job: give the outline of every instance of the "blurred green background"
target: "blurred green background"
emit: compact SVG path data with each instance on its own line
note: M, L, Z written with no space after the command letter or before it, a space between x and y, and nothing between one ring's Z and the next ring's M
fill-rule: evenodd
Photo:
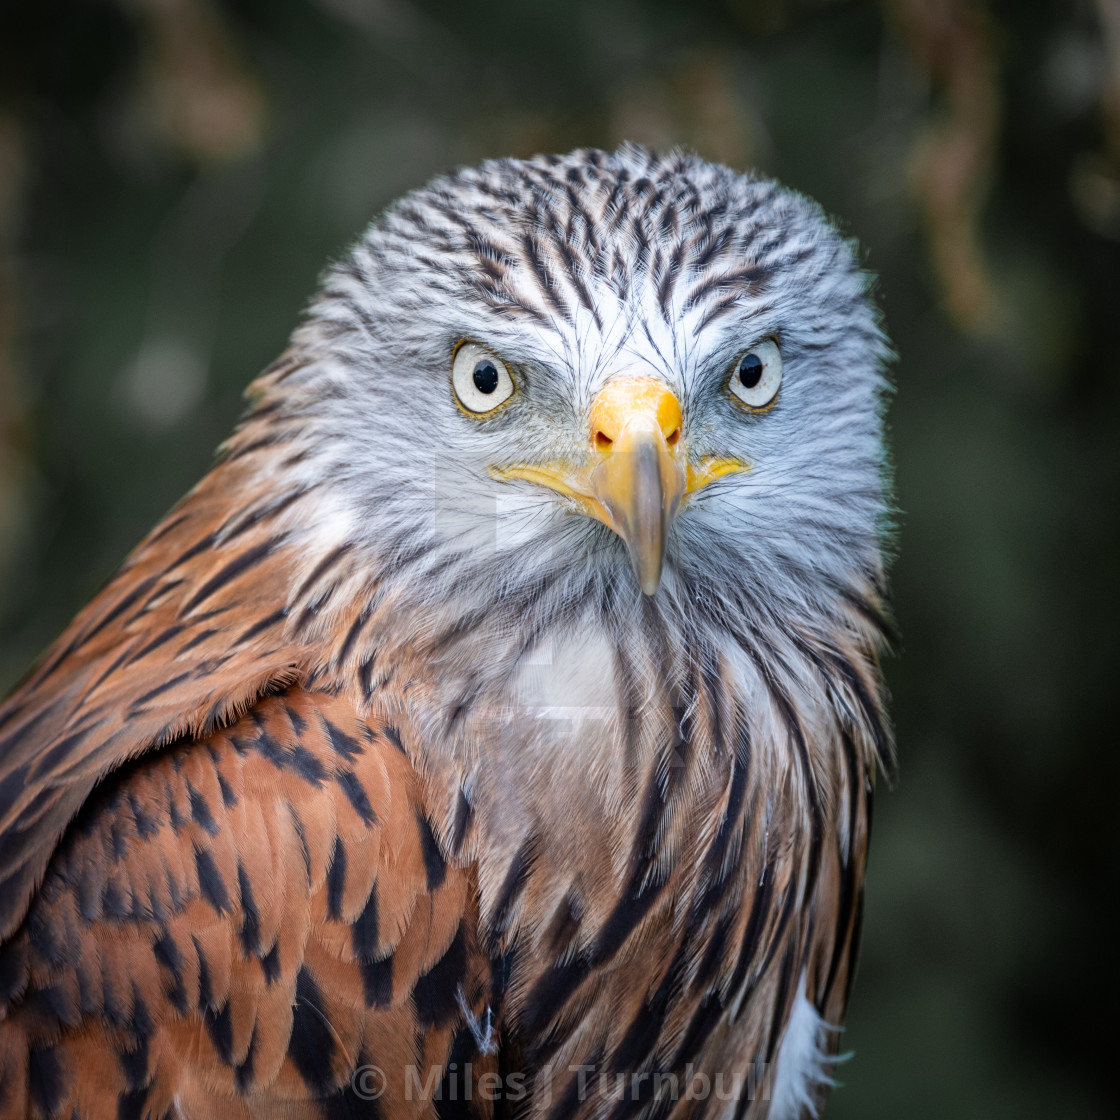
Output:
M740 168L755 166L818 198L863 245L900 358L891 421L902 522L894 585L902 648L887 666L900 742L901 782L878 799L862 963L844 1046L856 1052L829 1107L830 1118L1093 1117L1116 1115L1118 830L1117 633L1120 620L1120 455L1120 2L982 3L978 0L704 0L686 4L643 0L235 0L55 0L0 6L0 693L12 684L157 518L199 477L240 411L239 391L281 348L322 268L391 199L439 171L486 157L638 140L660 147L679 143Z

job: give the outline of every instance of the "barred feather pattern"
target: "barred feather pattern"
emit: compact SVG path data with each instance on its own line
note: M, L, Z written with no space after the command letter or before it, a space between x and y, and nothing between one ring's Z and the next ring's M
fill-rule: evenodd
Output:
M880 408L887 346L851 249L805 198L690 157L627 149L492 163L438 180L392 207L329 274L287 353L251 387L251 408L214 467L68 629L0 712L0 1116L491 1116L523 1111L542 1117L772 1117L768 1088L799 992L829 1025L843 1023L858 940L874 769L892 759L876 656L887 628L881 549L886 503ZM742 456L753 468L695 494L674 526L658 595L640 594L619 540L550 493L494 480L491 465L579 455L590 399L619 370L658 376L679 396L693 453ZM449 387L450 353L460 338L482 341L515 371L519 393L510 407L481 422L456 410ZM722 394L729 361L767 334L780 338L786 374L776 407L747 417ZM405 1069L446 1079L467 1065L524 1086L524 1100L406 1094ZM750 1088L732 1099L686 1099L684 1079L740 1073ZM356 1077L372 1065L388 1074L383 1096L366 1100ZM791 1095L806 1112L820 1105L821 1081Z

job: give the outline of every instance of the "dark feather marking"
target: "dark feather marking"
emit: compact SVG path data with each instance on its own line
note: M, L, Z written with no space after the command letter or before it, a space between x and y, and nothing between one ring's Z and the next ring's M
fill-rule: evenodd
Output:
M300 968L296 980L296 997L288 1054L304 1082L313 1093L322 1094L335 1087L332 1059L337 1045L320 989L306 968Z
M312 863L306 828L300 815L294 803L289 799L285 803L299 839L305 874L305 885L309 890L312 880Z
M329 720L324 717L320 717L334 753L349 762L364 752L364 747L352 736L344 732Z
M119 922L127 919L133 916L130 894L124 890L115 876L108 879L103 890L101 903L103 916L108 919Z
M286 607L283 607L252 624L231 643L235 646L241 645L282 623L287 616L288 612Z
M274 944L267 954L259 958L266 984L270 985L281 978L281 969L278 944Z
M616 691L625 704L623 753L624 765L623 772L629 775L636 773L638 753L640 742L640 706L641 700L637 680L632 668L620 647L617 651L615 662Z
M351 937L353 952L359 960L370 961L376 958L379 939L379 913L377 883L372 887L362 912L351 925Z
M195 557L213 546L214 542L214 534L210 533L205 535L184 551L164 570L164 575L169 574Z
M555 283L541 254L541 244L535 235L527 232L520 239L525 258L536 279L547 304L567 323L573 323L571 312L566 303L561 297Z
M786 1014L794 963L794 947L791 943L786 949L780 966L778 982L775 994L765 1059L767 1063L772 1062L774 1054L781 1039L786 1021Z
M428 820L422 812L416 811L415 816L426 874L428 892L434 892L443 884L446 874L446 864Z
M158 963L162 965L177 979L181 979L181 971L185 962L184 958L175 940L167 929L161 929L152 946L153 953Z
M185 629L185 624L177 623L164 628L159 635L136 651L130 656L125 664L131 665L143 658L175 637Z
M216 1011L208 1007L202 1010L203 1020L212 1044L220 1059L227 1065L233 1065L232 1044L232 1016L230 1004L228 1000Z
M352 623L336 656L336 663L340 665L344 663L362 629L371 617L372 613L368 606L360 611Z
M297 737L302 736L307 726L306 722L300 713L290 704L286 704L285 709L286 713L294 731Z
M748 770L737 756L733 762L726 804L716 833L705 855L702 865L707 881L703 894L698 897L695 913L699 916L710 911L722 895L721 885L725 886L729 880L726 864L731 840L736 831L746 798ZM745 725L742 733L747 734Z
M569 1076L562 1092L555 1100L546 1120L569 1120L580 1113L580 1081L578 1077ZM602 1081L602 1063L603 1055L601 1047L597 1047L581 1064L591 1068L584 1083L585 1091L584 1100L592 1099L595 1094L604 1094L605 1087ZM548 1086L548 1092L552 1091L552 1085L545 1081ZM575 1073L577 1069L571 1068L568 1073ZM550 1046L549 1053L556 1049Z
M383 1114L380 1102L375 1099L370 1099L368 1094L362 1094L356 1086L359 1082L355 1079L348 1081L337 1090L321 1102L323 1120L380 1120ZM370 1058L361 1051L357 1056L355 1069L360 1070L370 1068Z
M889 780L893 777L894 760L890 742L880 711L867 689L855 667L845 658L838 653L831 653L831 660L853 691L872 733L877 757Z
M375 655L371 654L360 662L358 674L359 684L362 690L363 696L368 700L372 695L372 673Z
M87 728L68 735L57 741L50 749L39 756L34 772L35 776L49 773L56 769L61 769L63 764L87 738L92 728ZM0 846L4 851L6 859L9 838L15 839L21 834L12 826L7 831Z
M192 942L195 948L199 967L199 987L198 1010L216 1009L211 985L209 964L197 937L192 934Z
M452 824L450 843L450 849L453 855L457 855L461 849L473 819L473 807L465 791L460 787L457 797L455 813Z
M234 1067L235 1083L239 1092L245 1093L251 1089L255 1075L255 1059L258 1043L258 1025L254 1024L249 1046L244 1062Z
M689 311L703 300L715 293L720 293L725 299L730 298L732 302L738 301L744 294L760 294L765 288L770 272L760 265L751 265L731 273L716 273L708 276L689 292L684 308ZM694 333L699 333L699 327Z
M737 306L742 298L742 293L736 293L727 296L711 305L708 311L693 330L693 336L697 337L712 323Z
M720 966L724 962L728 947L728 942L738 914L733 910L721 915L712 929L702 957L690 982L692 992L704 991L709 988Z
M688 939L684 938L655 991L645 999L637 1016L630 1024L611 1057L610 1064L612 1070L628 1072L640 1068L646 1058L650 1056L661 1036L670 1007L670 1003L680 990L686 955L688 951Z
M216 769L216 775L221 793L223 804L228 808L235 807L238 803L238 799L234 791L220 769Z
M273 500L243 516L234 528L222 528L218 533L224 544L259 524L264 520L274 518L308 493L307 489L300 487L279 499ZM285 438L272 440L275 442L289 442L298 436L297 432L283 433Z
M269 449L291 442L298 437L298 433L294 431L273 428L265 434L252 441L230 449L220 460L226 464L244 458L257 451Z
M32 1047L28 1053L28 1091L33 1106L41 1116L54 1116L70 1084L70 1078L53 1047L46 1047Z
M799 893L792 884L785 892L776 923L770 937L765 955L760 970L760 974L767 970L781 946L784 935L791 922L796 904L799 899Z
M895 644L899 638L898 629L885 608L845 586L839 589L840 597L860 615L872 624L888 644Z
M508 926L513 907L526 885L535 856L536 839L531 835L520 846L512 859L498 894L494 910L492 923L495 930L504 931Z
M857 893L856 870L854 858L854 830L858 812L859 785L861 774L851 736L843 731L841 738L849 788L848 795L849 832L847 837L848 857L846 861L840 861L839 895L836 916L836 939L825 984L820 996L820 1002L822 1006L826 1003L833 988L848 940L848 935Z
M345 889L347 866L346 849L341 837L336 836L332 859L328 869L327 878L327 909L328 917L337 921L341 921L342 915L342 902Z
M52 1036L61 1031L64 1026L76 1026L80 1021L80 1012L75 998L64 988L53 984L31 990L20 1002L21 1015L36 1025L36 1031Z
M17 726L0 739L0 758L6 759L8 752L22 739L31 737L39 725L49 720L54 713L56 705L52 705L37 712L35 716L23 724ZM9 807L24 790L27 773L30 769L30 760L17 767L6 775L0 787L0 803Z
M699 1002L687 1027L671 1064L673 1068L682 1068L696 1057L704 1043L720 1021L724 1013L725 1005L718 992L709 991Z
M687 248L687 243L681 242L666 263L657 292L658 304L665 322L670 324L672 320L670 303L673 292Z
M440 1086L435 1093L435 1113L437 1120L470 1120L478 1115L472 1106L472 1093L467 1093L465 1081L472 1059L478 1056L478 1047L469 1028L464 1025L455 1033Z
M641 814L635 834L631 852L632 877L640 880L656 852L656 842L664 807L664 799L659 773L655 769L650 772L642 799ZM678 717L677 725L679 730L680 722Z
M187 786L193 820L211 836L216 835L220 829L212 814L208 803L203 794L194 788L188 780Z
M562 956L568 949L578 933L582 919L582 906L574 888L569 888L546 925L542 940L548 951L556 957Z
M149 1039L146 1035L132 1040L136 1045L132 1048L118 1049L117 1055L127 1088L133 1091L144 1089L150 1082L149 1066L150 1056Z
M283 538L271 537L240 554L230 561L200 587L180 609L180 618L188 614L231 582L249 571L263 560L273 553Z
M565 267L565 271L570 284L576 293L582 305L592 314L596 327L601 331L603 327L602 320L580 273L580 265L571 249L572 231L570 227L567 234L556 227L553 232L553 243ZM569 197L573 197L575 192L570 192Z
M555 963L552 967L543 971L525 998L519 1023L523 1037L530 1039L541 1039L532 1046L531 1053L535 1061L546 1061L552 1048L561 1044L562 1039L545 1036L545 1028L554 1020L565 1003L591 973L593 964L585 957L581 956Z
M391 1005L392 998L393 958L391 955L381 960L359 960L359 969L362 977L364 998L367 1007L387 1007Z
M327 770L322 761L299 742L289 749L283 747L268 732L262 731L255 742L259 751L280 769L291 769L310 784L319 787L327 776Z
M208 628L202 630L180 647L176 655L178 657L206 641L222 632L216 629Z
M201 897L211 905L220 915L230 911L230 901L225 883L211 853L205 849L195 849L195 860Z
M169 1001L179 1014L186 1015L190 1009L187 1001L184 978L182 972L185 961L176 943L167 931L163 930L160 935L153 944L153 953L158 963L168 970L169 981L165 990Z
M656 902L668 881L669 870L662 870L646 879L643 873L640 885L636 874L631 880L623 897L615 906L599 931L593 951L593 959L597 965L611 958L645 917Z
M249 876L240 858L238 864L238 877L243 918L239 934L242 947L246 955L258 955L260 951L260 917Z
M694 254L690 263L692 272L696 273L710 266L712 262L725 253L729 246L732 234L730 227L725 227L714 235L706 235L696 243Z
M78 707L84 707L87 701L98 688L124 665L132 661L134 650L131 645L126 644L125 647L117 657L113 659L110 663L85 690L79 703Z
M337 585L331 585L315 598L306 604L296 616L292 628L293 634L300 635L320 616L320 612L337 589Z
M145 543L149 546L167 535L172 531L188 521L192 515L185 511L179 511L170 515L154 530L148 536Z
M147 704L185 681L190 680L198 676L198 672L192 669L176 675L162 682L157 686L137 697L131 704L129 710L133 714L139 714Z
M648 913L661 894L668 881L667 870L650 876L644 861L635 868L621 898L602 925L592 946L586 956L557 964L542 974L527 996L526 1003L529 1009L524 1027L528 1034L541 1034L545 1024L556 1017L563 1006L592 970L613 957L621 946Z
M68 652L86 645L137 602L159 579L159 575L151 575L138 584L119 601L89 629L82 632L68 650ZM57 665L57 661L42 670L38 677L39 681L45 680Z
M338 771L335 776L335 780L346 796L353 808L366 824L370 826L377 823L378 818L369 801L365 791L354 772L350 770Z
M424 1026L445 1026L458 1015L457 990L465 977L467 960L464 930L461 924L448 949L432 968L417 979L412 994L418 1022Z
M862 885L858 891L855 906L855 912L849 942L849 957L843 1005L846 1009L850 1001L851 992L855 977L858 953L861 942L861 936L864 913L865 894Z
M730 996L735 997L746 980L749 968L756 955L764 922L770 913L773 890L773 858L765 865L759 886L756 888L747 921L743 932L736 964L727 987Z
M0 949L0 1010L6 1010L23 990L27 983L29 967L26 949L23 944L10 942Z

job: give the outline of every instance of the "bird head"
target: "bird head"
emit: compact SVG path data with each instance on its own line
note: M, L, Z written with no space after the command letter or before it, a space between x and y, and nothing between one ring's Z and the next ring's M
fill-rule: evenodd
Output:
M570 611L581 602L624 604L626 610L710 611L734 628L754 609L796 614L875 582L885 504L881 401L888 348L853 251L814 203L773 183L688 156L626 147L615 153L584 150L562 157L494 161L434 181L391 207L330 272L292 346L300 361L275 392L299 415L308 444L289 471L321 492L321 531L364 546L382 580L395 581L404 601L457 605L459 625L470 625L500 602L508 614Z

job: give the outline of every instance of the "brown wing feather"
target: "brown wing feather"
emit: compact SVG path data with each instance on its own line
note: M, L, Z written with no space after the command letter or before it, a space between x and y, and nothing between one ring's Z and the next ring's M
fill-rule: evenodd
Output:
M0 939L9 936L21 919L58 840L96 784L117 766L150 748L221 726L266 692L296 680L308 657L283 631L284 570L292 562L284 533L266 511L278 509L277 497L256 481L239 458L212 472L167 520L142 543L107 587L81 612L18 691L0 709Z
M10 978L7 1018L0 1022L0 1117L164 1116L176 1101L181 1115L325 1115L338 1106L362 1104L355 1072L370 1063L387 1071L381 1108L394 1116L426 1115L432 1103L409 1091L405 1070L444 1067L457 1037L460 1053L477 1050L463 1024L462 1000L481 1018L493 1001L488 961L478 945L476 891L470 872L443 863L419 800L419 781L409 761L382 730L359 717L345 698L294 688L264 699L231 727L132 762L108 780L85 806L55 856L25 923L4 949L0 971ZM473 1054L477 1074L492 1065L489 1056Z

